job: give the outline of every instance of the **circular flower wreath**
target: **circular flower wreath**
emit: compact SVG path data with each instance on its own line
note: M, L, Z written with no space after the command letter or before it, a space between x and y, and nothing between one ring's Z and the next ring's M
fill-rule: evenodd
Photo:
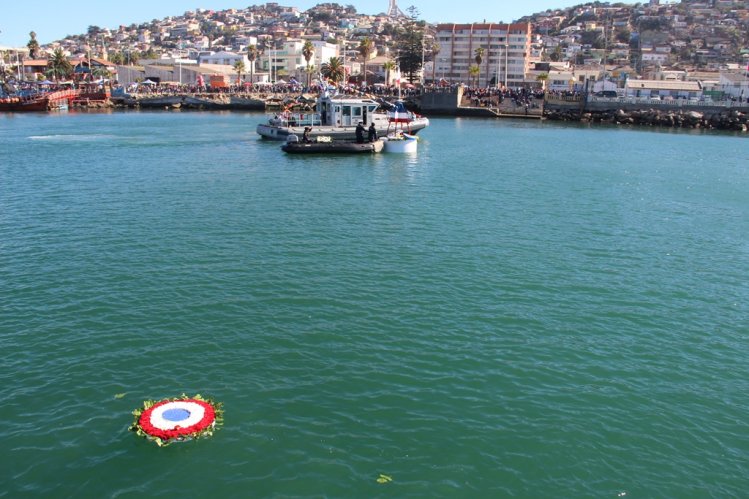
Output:
M209 437L223 422L223 415L222 404L202 398L199 394L193 397L189 397L184 394L180 397L158 401L148 400L143 402L143 407L132 412L135 418L129 429L161 446L167 445L173 442Z

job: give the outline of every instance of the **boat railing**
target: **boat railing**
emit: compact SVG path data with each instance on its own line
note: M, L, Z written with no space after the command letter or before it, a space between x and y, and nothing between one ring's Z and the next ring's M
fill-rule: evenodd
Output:
M320 126L322 123L321 117L319 113L309 112L283 112L285 113L275 114L272 121L281 126L299 127L304 126Z

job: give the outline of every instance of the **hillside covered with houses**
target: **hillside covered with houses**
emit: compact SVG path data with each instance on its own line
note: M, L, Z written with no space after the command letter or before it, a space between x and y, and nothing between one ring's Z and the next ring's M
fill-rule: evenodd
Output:
M395 70L404 60L404 32L419 35L408 51L421 55L406 76L414 84L464 83L475 86L543 87L553 91L580 91L597 82L597 90L624 89L628 80L700 82L703 89L742 97L748 95L746 69L749 62L749 0L686 0L668 3L652 0L644 4L591 2L564 9L552 9L530 15L511 24L429 24L419 20L418 10L366 14L357 12L355 7L323 2L306 11L274 3L220 11L196 10L163 19L113 28L90 26L86 33L72 35L45 46L37 46L33 32L27 48L6 50L1 59L4 78L38 79L51 78L50 63L56 57L66 57L74 71L127 84L145 80L193 84L219 74L224 84L307 81L332 59L337 58L347 78L354 82L391 84L401 75Z

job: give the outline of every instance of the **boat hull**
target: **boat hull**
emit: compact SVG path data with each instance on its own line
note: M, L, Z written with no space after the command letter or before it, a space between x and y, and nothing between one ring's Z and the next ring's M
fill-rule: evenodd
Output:
M264 123L258 125L256 130L259 135L266 139L284 141L291 135L303 136L305 126L286 126ZM328 136L335 140L355 140L356 136L356 126L325 126L320 125L313 126L309 137L314 138L322 136ZM410 133L415 134L429 125L429 120L423 116L415 119L405 127ZM377 129L378 135L386 135L388 131L387 124L378 124Z
M48 103L45 97L44 99L39 99L27 101L14 101L0 102L0 112L42 112L48 110Z
M392 153L417 153L418 138L412 135L403 134L403 136L398 138L392 137L388 137L383 140L385 141L384 148L385 152Z
M76 98L79 92L76 90L63 90L23 97L11 96L0 99L0 112L42 112L56 110L67 109L70 102Z
M377 153L382 151L384 143L381 139L374 142L359 143L347 141L313 142L309 143L299 142L288 142L280 148L287 153L294 154L346 154Z

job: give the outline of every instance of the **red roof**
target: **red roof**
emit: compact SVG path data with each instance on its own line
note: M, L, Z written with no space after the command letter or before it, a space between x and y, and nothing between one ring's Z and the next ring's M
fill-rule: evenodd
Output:
M49 65L47 59L31 59L27 60L23 60L21 64L25 67L40 66L45 66Z

